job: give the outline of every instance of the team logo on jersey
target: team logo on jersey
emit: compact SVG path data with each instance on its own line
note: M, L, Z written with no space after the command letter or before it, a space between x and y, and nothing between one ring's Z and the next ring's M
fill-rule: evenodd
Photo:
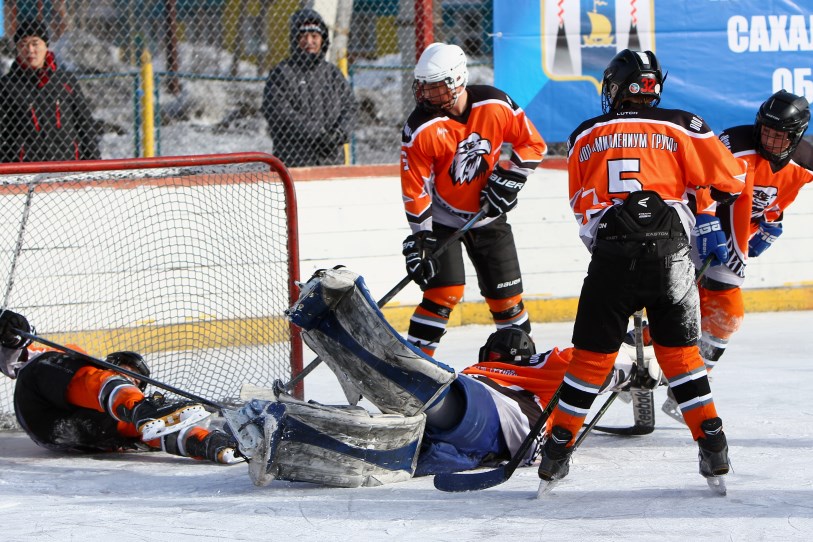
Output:
M466 184L470 183L479 176L487 173L489 168L488 162L483 157L491 153L492 146L489 140L482 138L479 133L474 132L465 140L459 143L457 147L457 151L449 170L449 174L454 184Z
M542 2L542 51L544 72L553 80L591 80L599 93L604 70L611 59L622 49L655 51L654 34L654 0L559 0Z
M778 194L778 190L777 187L771 186L755 186L753 188L752 217L759 217L763 215L764 211L772 205L776 199Z

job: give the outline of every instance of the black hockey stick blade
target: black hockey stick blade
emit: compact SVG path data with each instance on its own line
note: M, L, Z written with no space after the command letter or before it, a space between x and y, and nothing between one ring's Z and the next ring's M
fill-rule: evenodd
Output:
M448 492L460 492L481 490L496 486L508 480L525 457L531 446L545 427L546 423L557 403L562 386L560 384L531 430L509 461L493 469L487 470L437 474L434 478L434 485L436 489Z
M647 435L653 432L655 428L654 405L654 398L652 390L642 389L640 390L631 390L634 418L634 425L627 427L619 427L597 426L594 429L605 433L624 436L638 436Z
M636 425L625 427L620 427L600 426L596 425L593 429L600 432L616 435L625 436L638 436L650 434L654 431L654 426L644 425Z
M461 492L481 490L500 485L509 479L516 467L509 470L509 461L493 469L466 473L457 473L439 474L434 477L434 485L436 489L447 492Z

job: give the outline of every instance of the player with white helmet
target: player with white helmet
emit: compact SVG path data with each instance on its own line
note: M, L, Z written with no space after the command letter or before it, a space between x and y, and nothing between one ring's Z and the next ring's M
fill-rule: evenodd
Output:
M465 246L478 278L478 284L498 328L515 325L531 333L530 319L522 301L522 278L513 236L506 214L517 205L517 196L528 176L540 163L546 151L545 143L524 112L507 94L491 86L469 85L466 55L459 46L434 42L426 48L415 66L413 88L416 107L405 123L402 136L402 193L407 219L412 232L405 240L402 247L408 273L423 290L423 299L410 320L408 339L431 356L445 331L450 314L463 295L465 276L461 245ZM443 254L434 251L483 208L488 212L459 240L454 241ZM510 160L499 162L502 147L506 142L512 146Z

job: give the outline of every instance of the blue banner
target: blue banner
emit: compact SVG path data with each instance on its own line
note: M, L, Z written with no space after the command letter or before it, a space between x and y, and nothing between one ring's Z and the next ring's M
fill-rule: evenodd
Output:
M600 91L603 69L617 52L626 48L654 51L666 76L660 107L688 110L699 115L717 132L729 126L752 123L759 105L777 90L785 89L813 101L813 2L808 0L524 0L494 0L494 47L495 85L506 92L521 105L548 142L563 142L582 121L601 113Z

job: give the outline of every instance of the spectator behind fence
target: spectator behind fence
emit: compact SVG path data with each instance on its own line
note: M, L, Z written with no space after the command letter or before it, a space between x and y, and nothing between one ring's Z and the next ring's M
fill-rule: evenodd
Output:
M294 13L290 20L291 56L271 70L264 91L262 109L268 124L268 132L273 141L275 155L288 167L344 164L343 144L349 142L349 135L355 126L358 107L349 84L339 69L324 59L329 43L327 26L321 16L313 9L304 9Z
M44 23L33 20L21 22L13 37L17 55L8 72L0 80L0 162L60 161L96 159L100 158L96 128L87 99L82 92L75 76L58 68L54 55L48 48L48 32Z

